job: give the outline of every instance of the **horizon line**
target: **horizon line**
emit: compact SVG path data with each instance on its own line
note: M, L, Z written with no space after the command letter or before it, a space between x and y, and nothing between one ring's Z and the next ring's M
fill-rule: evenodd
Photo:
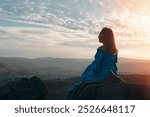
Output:
M60 59L82 59L84 60L88 59L89 60L94 58L90 57L92 58L79 58L65 57L52 57L48 56L40 57L31 57L17 56L0 56L0 58L18 58L31 59L45 58L49 58ZM138 60L143 60L150 61L150 59L138 58L133 58L121 57L117 57L120 59L125 59Z

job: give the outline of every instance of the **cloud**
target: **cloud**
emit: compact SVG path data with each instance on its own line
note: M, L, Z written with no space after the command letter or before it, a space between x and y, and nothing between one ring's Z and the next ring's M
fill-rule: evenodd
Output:
M48 30L42 29L43 30L38 29L34 29L30 30L28 29L23 29L19 32L25 34L38 34L36 35L40 34L39 35L43 34L47 34L48 32Z
M4 35L7 34L7 31L3 30L0 30L0 35Z
M89 48L94 48L98 45L96 44L91 43L88 41L74 41L70 42L66 42L58 43L60 45L72 47L76 47Z
M29 0L22 1L14 0L12 3L12 0L0 0L0 17L4 19L0 19L0 41L1 39L0 54L3 53L4 55L4 50L9 51L7 50L13 51L14 55L37 56L45 56L50 55L55 57L59 57L63 56L72 57L82 57L82 52L87 57L91 57L95 51L94 49L99 45L97 37L102 27L108 27L112 28L115 34L117 45L120 50L125 50L128 46L128 50L141 49L145 46L139 47L140 45L144 45L148 48L150 44L149 43L150 34L149 33L150 25L149 21L150 17L148 17L149 13L149 8L150 2L146 1L136 0L129 1L125 0L117 1L119 0L72 0L74 1L66 0L49 0L45 1L41 0ZM88 50L90 54L88 55L83 51ZM19 49L20 53L15 53ZM73 56L72 51L76 52Z
M3 37L4 36L0 35L0 39L4 38L3 39L1 42L0 46L0 50L1 56L6 56L6 55L10 56L14 54L14 56L19 56L36 57L46 56L59 57L71 57L78 58L79 56L79 54L81 58L86 56L89 57L89 55L82 56L82 55L84 52L84 48L87 48L87 50L91 48L93 48L93 51L89 50L89 53L94 53L94 46L97 47L93 44L96 44L97 39L95 39L95 35L90 34L84 31L80 31L70 30L70 29L58 26L54 26L56 27L51 27L51 29L32 28L28 28L8 27L0 27L0 30L7 30L7 36ZM72 51L77 52L76 54L74 53L73 55ZM18 49L18 53L17 51Z

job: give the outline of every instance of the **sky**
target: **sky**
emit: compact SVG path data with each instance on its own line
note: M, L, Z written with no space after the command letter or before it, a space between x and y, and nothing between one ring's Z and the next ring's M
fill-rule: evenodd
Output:
M11 57L45 57L68 58L93 58L96 52L96 49L101 45L98 41L98 35L103 27L107 27L112 29L114 33L117 47L119 51L118 56L121 57L139 59L146 59L150 60L150 56L149 52L150 48L150 32L149 34L150 26L150 1L146 0L81 0L18 0L0 0L0 56Z

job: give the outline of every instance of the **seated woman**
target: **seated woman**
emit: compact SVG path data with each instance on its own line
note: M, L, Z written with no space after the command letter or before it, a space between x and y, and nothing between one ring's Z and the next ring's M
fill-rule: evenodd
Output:
M109 75L110 71L111 71L116 74L117 74L117 65L116 67L117 59L117 54L118 52L115 43L114 34L113 36L113 31L111 29L104 27L100 33L98 37L99 38L99 42L103 44L102 46L98 47L97 51L95 55L95 59L85 70L82 74L78 82L76 83L68 89L68 91L72 91L78 86L82 83L88 81L104 80L109 78Z

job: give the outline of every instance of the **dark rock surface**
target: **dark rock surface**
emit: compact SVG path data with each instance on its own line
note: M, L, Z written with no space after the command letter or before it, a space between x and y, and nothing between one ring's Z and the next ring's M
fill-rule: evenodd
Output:
M150 98L150 78L148 74L148 76L146 75L123 75L120 77L124 79L122 80L125 80L129 89L132 93L132 97L130 99L130 97L127 99L142 100L149 100ZM79 78L80 77L73 77L75 78L66 79L60 80L62 79L48 80L44 80L44 82L46 85L48 89L48 99L53 100L62 100L66 99L67 93L67 88L76 82ZM113 90L119 91L118 90L120 89L114 88L116 89L111 89L107 88L107 92L104 87L103 91L105 94L106 95L108 91L112 94L109 95L114 95ZM118 95L120 94L118 91ZM108 99L112 99L110 98L112 97L108 98ZM107 87L109 87L108 85ZM112 87L114 87L113 85ZM105 99L104 97L103 99Z

